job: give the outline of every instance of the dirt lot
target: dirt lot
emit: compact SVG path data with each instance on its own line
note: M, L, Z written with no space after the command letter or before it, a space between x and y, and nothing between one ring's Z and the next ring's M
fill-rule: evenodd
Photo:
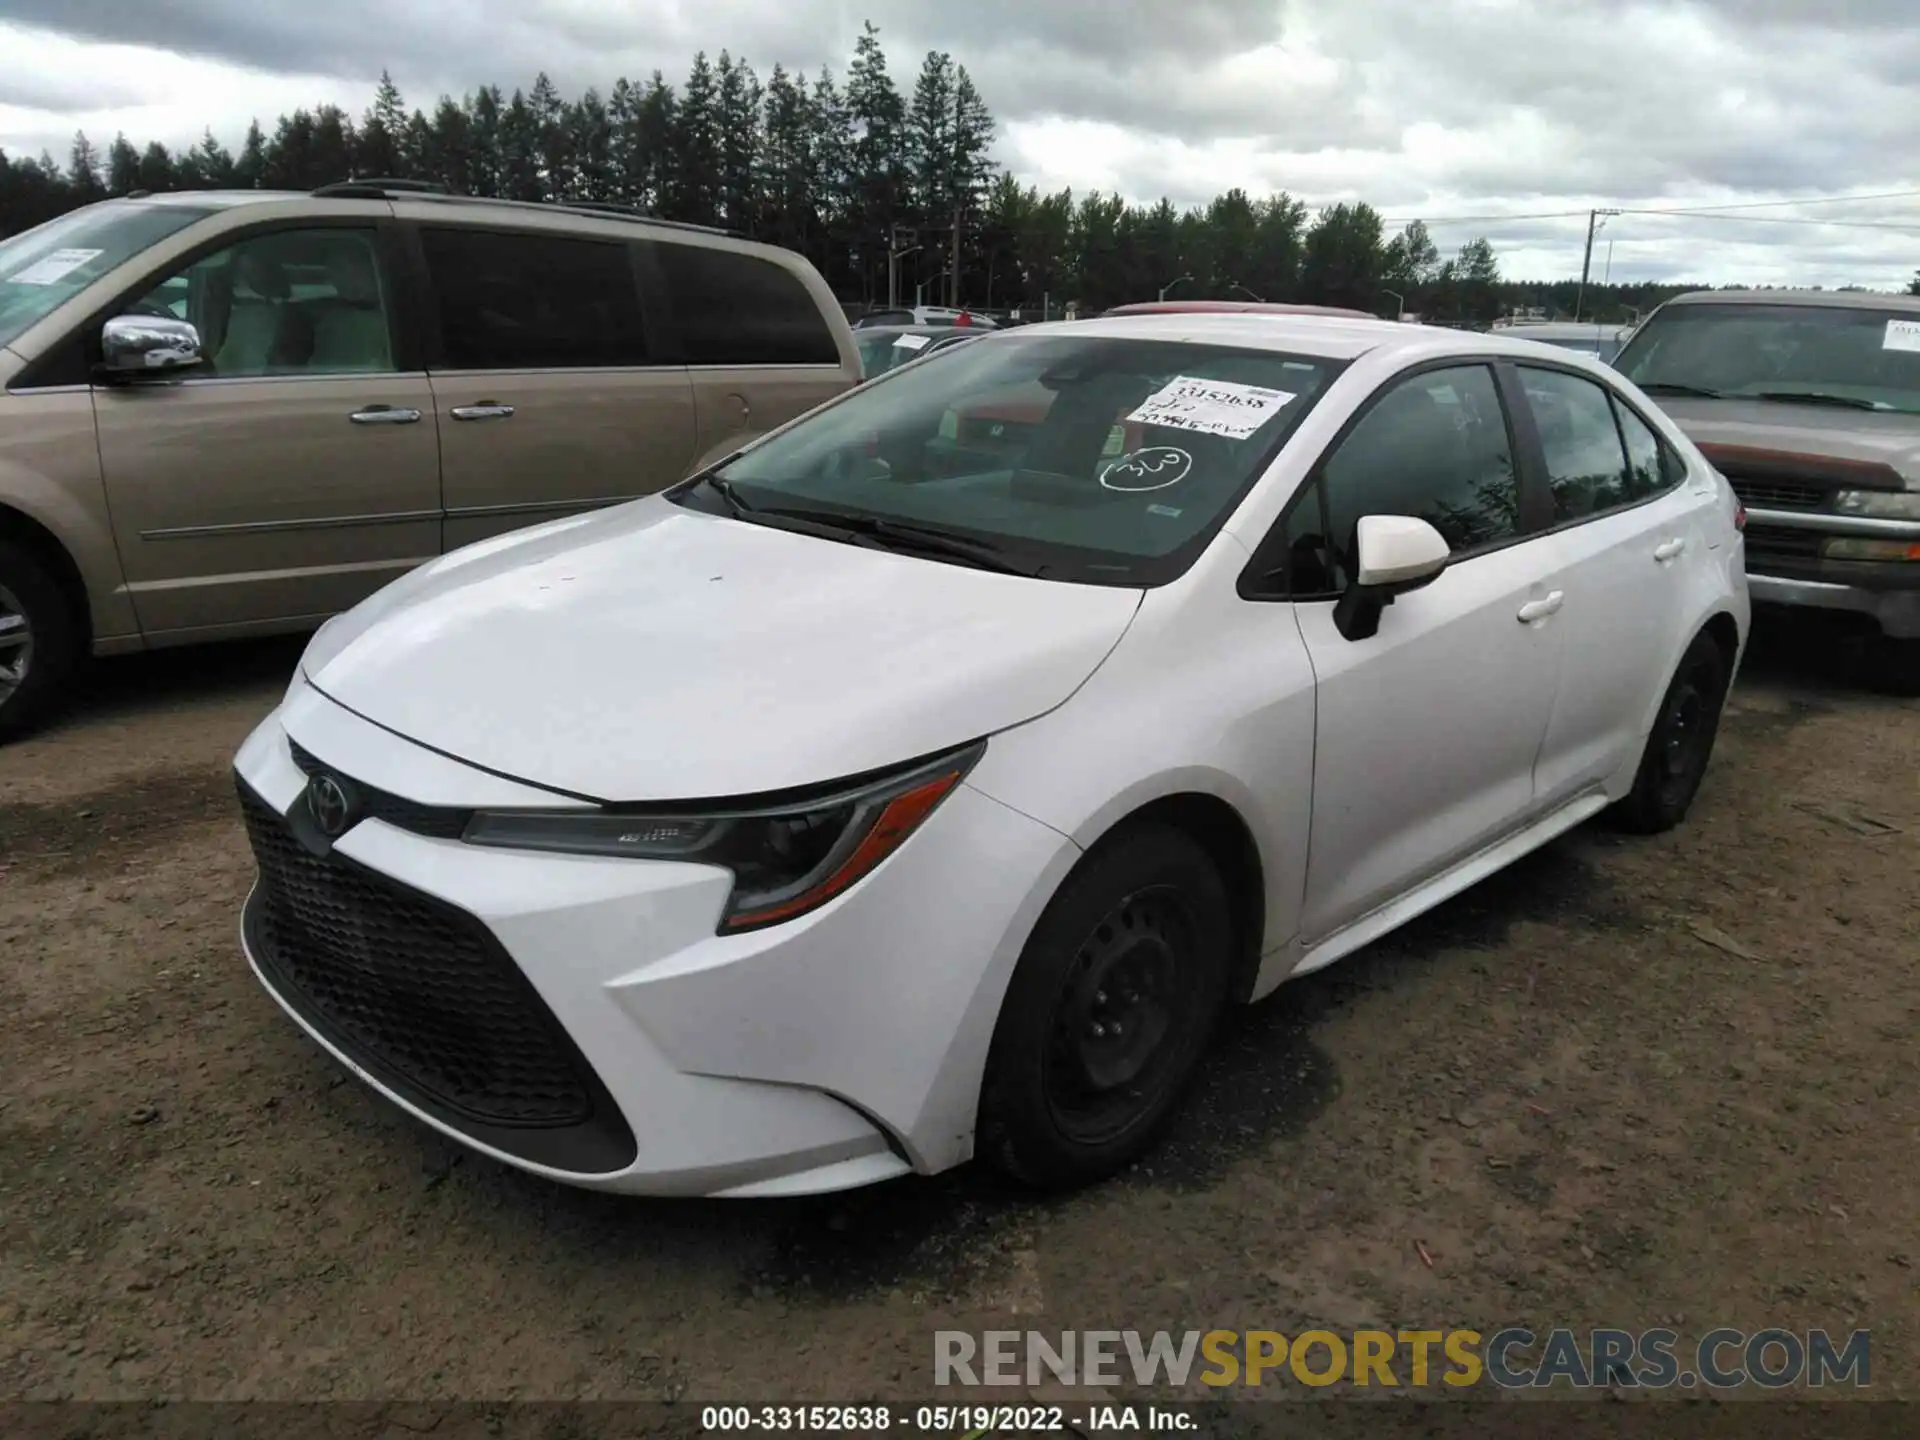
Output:
M1820 629L1778 635L1751 660L1691 823L1650 843L1589 827L1359 957L1285 991L1235 1025L1166 1153L1120 1184L1039 1204L968 1172L806 1203L652 1203L573 1193L460 1154L343 1077L256 988L237 951L236 916L250 873L225 767L242 735L277 698L298 648L279 642L103 665L89 703L59 728L0 757L0 1397L418 1397L928 1398L936 1325L1136 1328L1571 1325L1873 1328L1874 1392L1920 1397L1920 707L1861 691L1847 651Z

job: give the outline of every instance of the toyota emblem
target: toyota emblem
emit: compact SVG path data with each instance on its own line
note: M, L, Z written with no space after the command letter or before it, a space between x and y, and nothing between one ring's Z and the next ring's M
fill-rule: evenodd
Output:
M338 838L348 827L351 815L351 799L342 783L330 775L322 773L311 776L307 788L307 803L310 814L320 831L329 838Z

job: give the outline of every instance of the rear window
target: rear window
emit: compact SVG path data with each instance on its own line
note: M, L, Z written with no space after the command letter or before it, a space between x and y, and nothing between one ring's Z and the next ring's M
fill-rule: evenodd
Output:
M655 247L687 363L695 365L839 365L840 357L835 338L809 291L792 272L768 260L719 248L662 242Z
M421 235L434 291L444 351L443 367L455 371L635 367L649 360L632 260L626 245L550 235L449 228L423 228Z

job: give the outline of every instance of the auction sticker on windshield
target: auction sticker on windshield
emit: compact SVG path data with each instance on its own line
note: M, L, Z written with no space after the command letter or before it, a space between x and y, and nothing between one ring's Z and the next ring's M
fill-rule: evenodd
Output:
M1920 321L1889 320L1883 340L1883 349L1895 351L1920 352Z
M12 283L41 286L54 284L103 253L100 249L67 248L54 251L7 278Z
M930 337L925 335L905 334L898 337L894 342L894 348L899 348L911 351L917 351L926 347L930 342Z
M1294 393L1231 382L1178 376L1145 400L1126 419L1132 423L1207 433L1237 440L1251 436L1282 408L1297 397Z

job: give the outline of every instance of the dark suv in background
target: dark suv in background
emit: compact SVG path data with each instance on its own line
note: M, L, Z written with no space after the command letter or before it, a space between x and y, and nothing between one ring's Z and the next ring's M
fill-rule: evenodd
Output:
M1755 603L1808 606L1860 616L1869 626L1876 679L1893 693L1920 694L1920 299L1857 292L1725 291L1684 294L1655 311L1621 351L1615 365L1666 409L1728 480L1747 509L1746 564Z

